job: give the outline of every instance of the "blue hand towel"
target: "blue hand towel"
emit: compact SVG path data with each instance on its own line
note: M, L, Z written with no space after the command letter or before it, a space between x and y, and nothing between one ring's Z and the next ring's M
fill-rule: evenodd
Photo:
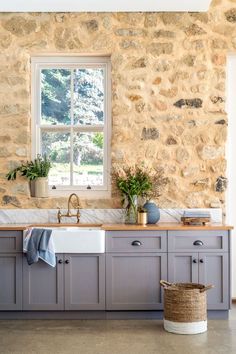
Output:
M52 267L56 267L56 259L54 246L53 241L51 237L52 230L48 229L32 228L34 229L29 229L24 240L24 250L27 254L27 261L29 265L38 262L39 259L41 259Z

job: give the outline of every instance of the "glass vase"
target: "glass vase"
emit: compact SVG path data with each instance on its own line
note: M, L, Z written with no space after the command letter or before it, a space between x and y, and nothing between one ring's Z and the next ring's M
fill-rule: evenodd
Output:
M138 207L138 200L137 196L130 196L132 197L127 198L129 197L126 198L125 215L125 224L135 224L137 223Z

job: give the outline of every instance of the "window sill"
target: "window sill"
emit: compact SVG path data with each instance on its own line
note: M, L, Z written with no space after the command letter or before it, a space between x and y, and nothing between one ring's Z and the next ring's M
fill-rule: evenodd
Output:
M54 197L70 197L68 196L72 193L76 193L80 198L85 199L110 199L111 197L111 191L109 190L65 190L66 189L62 190L58 189L56 190L50 190L49 193L49 197L53 198Z

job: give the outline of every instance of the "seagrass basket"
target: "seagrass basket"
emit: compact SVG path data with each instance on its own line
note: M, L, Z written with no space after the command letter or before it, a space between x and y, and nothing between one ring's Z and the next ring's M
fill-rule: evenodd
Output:
M207 331L207 310L206 291L212 288L213 285L206 286L201 284L191 283L170 283L161 279L160 283L164 290L164 327L166 331L179 334L198 334Z

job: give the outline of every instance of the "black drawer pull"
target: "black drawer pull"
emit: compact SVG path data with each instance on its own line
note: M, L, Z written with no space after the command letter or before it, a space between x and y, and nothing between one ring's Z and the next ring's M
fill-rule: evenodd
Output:
M204 263L204 260L202 259L200 259L200 263Z
M196 264L198 262L197 259L193 259L193 263Z
M192 244L195 246L203 246L204 244L201 240L197 240Z
M63 262L62 259L59 259L58 262L60 264L64 263Z
M68 264L71 262L67 259L66 261L65 259L65 263Z
M140 241L136 240L132 242L131 245L134 246L141 246L142 244Z

